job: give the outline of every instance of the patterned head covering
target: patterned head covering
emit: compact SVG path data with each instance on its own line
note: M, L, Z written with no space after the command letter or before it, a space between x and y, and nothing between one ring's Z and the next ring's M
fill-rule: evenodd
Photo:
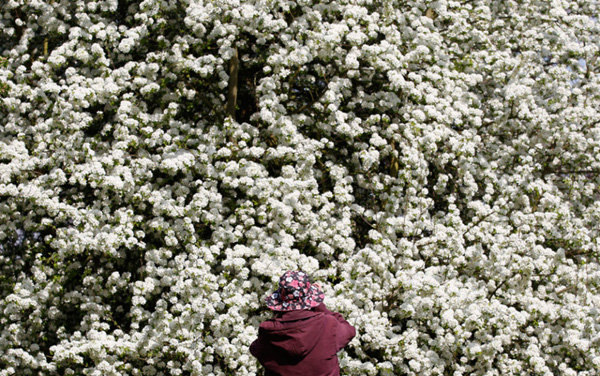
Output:
M280 278L278 289L266 298L267 307L275 311L285 311L309 309L317 306L324 301L324 294L317 285L312 285L307 274L301 271L286 271Z

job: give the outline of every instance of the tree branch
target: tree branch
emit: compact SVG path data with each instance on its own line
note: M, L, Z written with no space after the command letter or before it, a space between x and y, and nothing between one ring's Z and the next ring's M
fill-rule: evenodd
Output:
M228 95L227 100L226 111L227 115L231 117L235 122L236 103L237 99L238 87L238 80L239 64L238 51L236 46L234 49L234 53L230 61L229 72Z

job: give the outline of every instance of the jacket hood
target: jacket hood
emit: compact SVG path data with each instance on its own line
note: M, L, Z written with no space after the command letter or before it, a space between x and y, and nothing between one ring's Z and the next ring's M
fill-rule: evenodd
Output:
M283 317L263 322L259 328L259 332L278 350L294 359L300 359L306 356L316 345L325 326L326 321L325 316L322 312L306 311L291 311L284 314Z

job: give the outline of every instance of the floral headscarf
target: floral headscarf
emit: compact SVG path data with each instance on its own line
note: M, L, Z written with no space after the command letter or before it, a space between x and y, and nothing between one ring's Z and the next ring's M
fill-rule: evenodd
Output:
M323 302L324 298L324 294L317 285L311 284L308 275L301 271L287 271L280 277L279 288L269 296L266 299L267 306L272 310L277 311L285 311L309 309L317 306Z

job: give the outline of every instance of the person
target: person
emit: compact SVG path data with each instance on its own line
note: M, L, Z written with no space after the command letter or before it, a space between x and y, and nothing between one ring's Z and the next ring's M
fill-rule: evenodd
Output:
M265 376L340 376L340 371L337 352L344 348L356 334L355 329L340 314L328 310L324 303L324 294L318 285L311 283L307 274L302 271L287 271L280 277L278 289L266 298L266 304L274 313L274 317L260 324L257 338L250 346L251 353L265 369Z

